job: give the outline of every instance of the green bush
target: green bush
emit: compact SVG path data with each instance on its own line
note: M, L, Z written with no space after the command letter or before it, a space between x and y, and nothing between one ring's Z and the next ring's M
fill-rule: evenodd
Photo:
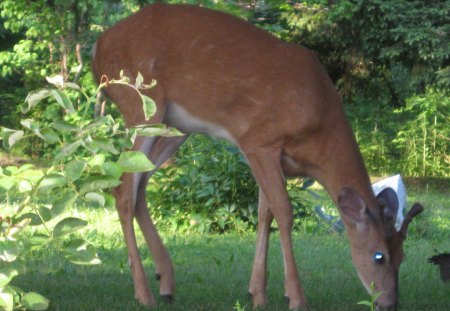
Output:
M65 217L65 211L77 202L105 207L113 207L115 203L114 198L107 192L112 188L121 184L120 177L124 172L141 172L150 170L154 167L143 153L133 151L123 152L123 148L132 146L136 135L176 135L180 133L160 125L138 127L124 130L110 115L93 119L90 113L96 96L89 97L77 84L65 82L61 75L47 79L54 87L31 92L22 107L22 112L27 112L47 99L56 103L60 108L59 118L55 118L51 123L30 119L21 119L22 130L0 128L0 137L6 150L12 148L24 137L35 136L46 144L54 144L53 157L44 167L38 168L31 164L0 168L0 194L2 198L2 208L0 212L0 308L8 310L45 310L50 303L45 297L33 292L27 293L13 285L13 279L26 271L27 257L32 255L36 250L50 248L57 250L69 261L76 264L96 264L100 263L93 245L71 234L88 225L86 221L75 217ZM144 85L142 77L139 73L133 85L127 77L122 76L120 80L103 81L97 91L109 84L118 84L135 89L142 99L144 112L148 120L155 111L155 105L153 101L140 93L139 89L149 88L153 85Z
M258 188L246 161L237 148L225 142L217 141L205 136L194 135L181 147L173 164L157 171L150 181L147 194L151 212L156 223L167 230L176 231L221 232L235 230L255 229L257 222L257 212ZM311 180L290 180L287 186L293 205L296 218L295 227L309 230L316 225L312 210L312 203L307 201L312 197L308 193ZM310 220L305 223L305 217Z
M450 137L450 98L448 92L444 92L429 88L424 95L416 95L408 99L405 107L397 110L400 122L399 130L393 142L394 147L400 152L400 157L397 163L399 170L410 176L439 176L450 177L450 157L449 153Z
M424 95L415 95L407 99L404 107L394 108L380 101L361 98L355 99L359 103L350 103L347 108L347 113L350 119L363 156L370 172L379 175L395 173L400 173L406 176L427 176L450 177L449 139L450 135L450 103L448 92L428 88Z

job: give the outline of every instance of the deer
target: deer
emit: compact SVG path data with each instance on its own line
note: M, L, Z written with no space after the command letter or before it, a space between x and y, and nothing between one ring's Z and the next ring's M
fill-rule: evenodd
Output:
M173 301L175 289L174 268L170 257L152 221L145 197L145 189L151 175L173 155L191 133L200 133L227 141L237 146L247 161L259 187L258 216L255 255L248 289L254 308L267 306L267 259L271 222L277 222L285 272L284 289L290 309L307 308L307 303L296 264L292 242L293 211L286 188L287 177L308 176L319 182L331 196L343 220L350 245L353 263L364 286L370 294L372 283L376 292L381 293L376 302L379 309L395 308L398 303L398 275L403 256L403 245L410 223L424 208L416 202L408 213L400 229L394 227L398 200L393 189L387 189L376 197L371 187L370 179L350 125L345 116L342 100L326 71L313 52L300 45L287 43L242 19L220 12L198 6L161 4L157 3L145 7L103 32L95 44L92 63L94 75L98 82L102 77L119 78L120 71L132 78L141 73L145 80L157 80L156 86L142 91L156 102L156 114L146 121L139 97L126 87L111 85L105 89L106 96L118 106L127 127L143 124L162 123L181 130L186 136L164 137L137 137L131 150L142 151L155 164L156 169L143 173L123 173L120 184L113 191L128 253L130 269L134 283L135 297L142 305L155 306L157 302L149 287L138 249L133 221L137 220L154 261L161 301Z

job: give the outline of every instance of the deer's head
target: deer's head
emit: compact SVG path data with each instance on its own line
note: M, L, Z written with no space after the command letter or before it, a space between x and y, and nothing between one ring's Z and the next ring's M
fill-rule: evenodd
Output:
M387 309L396 307L398 300L398 273L403 257L403 242L406 238L408 227L412 219L424 210L421 204L415 203L406 216L399 231L394 227L399 203L396 193L390 188L384 189L377 197L377 206L369 208L361 197L352 188L343 188L338 199L339 207L350 241L353 262L363 284L370 293L372 281L376 292L381 294L377 300L377 307L381 309Z

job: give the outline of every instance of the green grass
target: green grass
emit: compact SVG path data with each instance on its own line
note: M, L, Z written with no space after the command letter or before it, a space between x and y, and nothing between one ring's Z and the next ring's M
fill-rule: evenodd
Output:
M127 263L127 254L115 211L96 208L87 209L79 208L71 212L90 222L90 228L80 233L97 247L103 264L98 266L78 266L67 263L56 253L50 250L38 252L27 264L28 272L16 278L14 283L26 291L37 291L51 300L50 310L146 310L135 302L132 282ZM247 293L254 251L255 233L217 235L181 234L163 233L163 238L173 259L176 277L176 300L172 305L159 304L157 310L233 310L237 302L247 310L252 310ZM414 191L410 193L410 203L414 199L422 202L426 208L425 213L412 223L409 238L405 244L406 257L400 272L400 310L447 310L450 303L450 284L441 281L436 267L427 263L427 258L433 255L436 250L450 252L450 212L448 188L423 187L411 185ZM293 238L298 267L311 310L367 310L367 306L356 306L357 302L370 298L363 288L351 263L348 244L345 235L323 233L316 234L297 232ZM268 285L269 305L267 310L289 310L283 298L283 266L278 233L273 233L271 239L269 258L269 276ZM154 266L140 234L138 238L143 259L153 292L158 293L157 281L154 276Z

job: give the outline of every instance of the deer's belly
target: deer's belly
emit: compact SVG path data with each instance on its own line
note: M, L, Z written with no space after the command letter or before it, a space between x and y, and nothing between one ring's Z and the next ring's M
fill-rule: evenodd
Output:
M203 133L218 139L223 139L235 144L235 141L231 134L224 128L220 126L207 121L201 119L191 114L185 109L181 105L174 103L170 103L168 106L164 121L168 125L176 128L184 133L188 134L193 133Z

